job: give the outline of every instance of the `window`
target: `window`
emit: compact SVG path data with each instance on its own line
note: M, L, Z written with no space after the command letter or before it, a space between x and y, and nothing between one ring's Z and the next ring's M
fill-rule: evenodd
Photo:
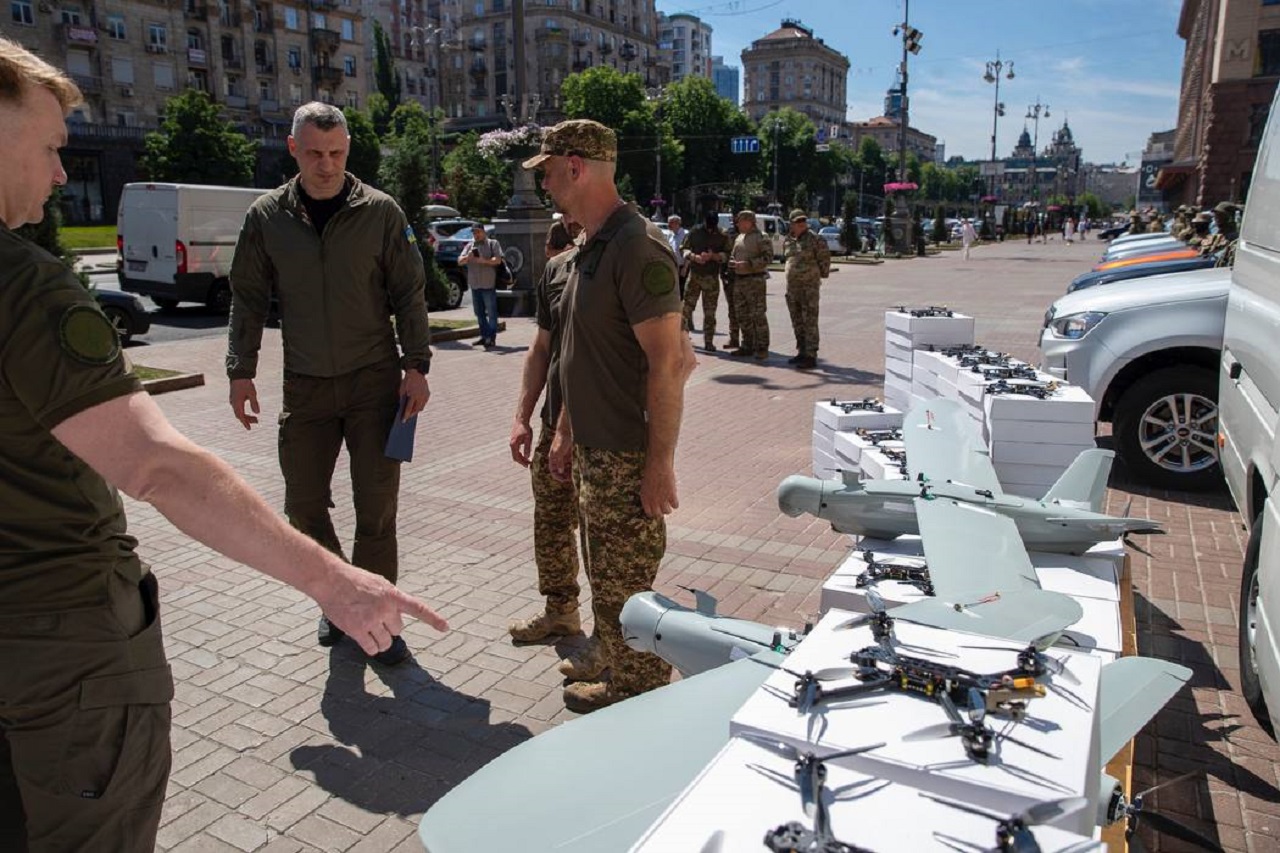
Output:
M165 25L159 24L148 24L148 46L162 52L167 49L167 29Z
M107 16L107 31L111 39L118 40L123 40L127 38L125 19L123 15L119 14L111 14Z
M258 93L260 101L275 101L274 88L272 83L268 80L258 80Z
M174 65L171 63L155 63L153 66L153 80L155 88L160 91L172 91L175 87Z
M299 27L298 10L287 6L284 11L285 13L285 25L287 29L297 31Z
M131 58L126 58L114 57L111 62L113 81L119 84L134 84L134 79L133 64Z
M13 23L29 26L34 26L34 17L32 3L28 0L11 0L11 19Z
M204 69L190 69L188 72L187 84L189 88L204 92L209 92L208 78L207 73Z
M82 51L69 51L67 55L67 66L66 70L73 75L79 75L88 77L93 76L93 70L90 61L88 52Z
M354 22L349 19L343 19L340 24L341 28L341 38L346 41L354 41L355 37L354 32Z
M201 31L196 29L191 29L187 31L186 40L186 45L188 50L203 50L203 37Z
M296 46L292 46L288 48L287 60L290 68L297 69L301 67L301 55L300 48Z
M1263 30L1258 33L1257 65L1255 69L1255 76L1271 76L1280 75L1280 30Z
M325 14L315 13L312 17L312 27L316 29L327 29L327 20Z
M343 57L343 68L346 77L356 77L356 58L350 54Z
M478 0L474 5L474 15L477 17L482 17L485 13L485 9L483 0Z
M290 84L290 105L297 106L302 103L302 85L294 83L296 84Z
M346 106L354 108L359 108L358 97L358 92L355 90L347 90L346 95Z
M61 22L66 25L79 26L81 23L81 11L79 7L71 6L61 8Z

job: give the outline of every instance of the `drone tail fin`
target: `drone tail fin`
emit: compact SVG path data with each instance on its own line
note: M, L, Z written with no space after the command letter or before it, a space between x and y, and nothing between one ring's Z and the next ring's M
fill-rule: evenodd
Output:
M1043 501L1089 509L1094 512L1101 512L1114 456L1113 450L1092 449L1082 451L1046 494Z

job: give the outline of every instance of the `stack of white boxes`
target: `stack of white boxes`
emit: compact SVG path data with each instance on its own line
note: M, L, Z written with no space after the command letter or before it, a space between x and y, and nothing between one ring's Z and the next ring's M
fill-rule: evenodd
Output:
M911 308L887 311L885 315L885 402L905 412L920 399L931 399L939 395L913 387L913 361L915 351L930 346L948 346L974 343L974 318L950 311L951 316L913 316Z
M871 400L845 400L831 399L817 402L814 408L812 443L813 475L823 479L837 479L845 472L855 472L860 470L859 460L851 448L843 445L839 440L843 434L852 434L856 429L879 430L900 428L904 414L900 409ZM848 455L841 455L842 446Z

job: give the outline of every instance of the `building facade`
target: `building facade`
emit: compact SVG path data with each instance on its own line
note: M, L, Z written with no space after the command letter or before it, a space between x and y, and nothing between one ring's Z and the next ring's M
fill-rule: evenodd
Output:
M738 67L726 65L722 56L712 56L711 61L711 75L712 81L718 95L731 101L735 107L739 104L740 75Z
M879 116L866 121L848 123L845 127L849 143L855 150L859 148L864 138L873 138L884 151L886 160L896 164L901 145L901 124L898 119L885 116ZM921 163L937 162L937 138L908 125L906 129L906 149L909 155L914 154Z
M847 57L826 45L811 29L794 19L784 19L779 29L753 42L741 55L745 78L743 108L753 120L759 121L764 115L785 107L790 107L808 116L820 127L844 123L846 115L847 81L850 64Z
M1222 200L1244 201L1251 181L1253 165L1280 74L1280 4L1247 0L1183 0L1177 31L1185 42L1177 124L1172 161L1158 170L1155 183L1169 205L1184 203L1210 207Z
M711 79L712 55L712 27L690 13L680 13L669 15L658 13L658 41L661 63L670 69L670 79L674 82L690 75Z

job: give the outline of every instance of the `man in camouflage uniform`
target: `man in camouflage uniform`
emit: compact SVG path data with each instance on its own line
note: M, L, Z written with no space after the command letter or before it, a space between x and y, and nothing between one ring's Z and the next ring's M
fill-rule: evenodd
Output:
M685 291L683 310L684 328L692 332L693 313L701 296L703 311L702 329L704 337L704 351L715 352L714 338L717 322L716 318L720 283L719 274L721 264L727 259L729 244L725 235L719 230L717 212L709 212L705 215L703 227L689 231L682 244L682 254L690 270Z
M1222 201L1214 207L1212 216L1216 229L1216 233L1212 233L1199 246L1201 256L1217 256L1219 268L1233 266L1235 245L1239 234L1233 217L1240 206L1230 202Z
M749 210L742 210L737 214L736 223L738 233L730 253L730 267L736 274L734 291L741 334L741 346L730 353L735 356L751 356L760 361L768 359L769 331L766 309L766 273L773 256L771 243L756 227L755 213Z
M1190 221L1190 231L1186 241L1189 247L1200 249L1211 237L1209 225L1212 221L1212 215L1207 211L1202 211L1195 214Z
M727 307L729 330L729 339L725 348L731 351L740 347L740 332L735 295L736 274L733 270L729 261L730 253L738 235L736 223L732 223L725 233L726 243L725 257L720 270L721 282Z
M809 229L807 216L803 210L795 209L790 214L790 231L785 241L784 250L786 273L786 300L796 341L797 354L788 361L799 369L811 369L815 367L819 343L819 309L821 280L830 270L830 255L826 242Z
M552 474L563 480L572 476L577 491L596 631L603 651L601 671L565 687L563 700L572 711L588 712L667 684L671 667L659 657L629 648L622 634L619 615L628 597L651 588L667 545L664 516L678 507L674 460L683 406L683 388L696 360L687 336L682 332L676 261L660 230L619 197L616 188L616 136L611 129L591 120L568 120L546 131L539 154L523 162L523 168L540 170L542 186L563 212L584 227L577 248L567 256L567 280L561 297L559 383L564 403L548 456Z
M1130 219L1130 223L1127 234L1134 235L1147 233L1147 227L1143 220L1140 212L1136 209L1132 209L1129 215Z

